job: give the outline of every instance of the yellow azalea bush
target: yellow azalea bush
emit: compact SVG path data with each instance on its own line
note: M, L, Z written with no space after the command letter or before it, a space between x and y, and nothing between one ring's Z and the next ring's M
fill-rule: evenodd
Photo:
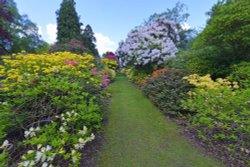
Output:
M211 75L208 74L204 76L199 76L198 74L194 74L187 77L184 77L184 79L188 80L189 83L197 87L204 88L215 89L219 89L224 87L231 88L233 85L233 88L238 88L238 83L236 82L230 82L229 80L220 78L216 79L216 81L214 81L211 79Z
M107 67L111 69L116 71L117 70L119 66L116 60L105 58L103 58L102 61Z
M31 54L21 53L2 57L3 64L0 67L0 74L2 79L0 82L0 145L0 166L12 166L18 164L18 166L54 166L58 165L75 166L79 166L81 155L85 144L94 139L93 130L99 128L102 117L102 111L105 104L106 95L102 87L102 78L94 74L93 69L95 68L94 57L88 54L79 55L68 52L59 52L48 54ZM20 150L24 151L17 157L13 158L16 154L16 150Z
M60 73L62 74L69 71L82 78L89 77L88 74L82 72L92 69L96 65L93 63L94 57L88 54L81 55L73 54L69 52L57 52L50 54L26 54L22 53L18 54L14 54L10 56L2 56L3 61L6 66L0 66L0 77L6 77L1 83L3 87L2 90L7 90L10 88L14 87L24 80L34 79L34 78L51 73Z
M195 88L188 92L189 97L182 101L183 108L194 112L195 113L192 119L192 124L197 127L197 131L199 136L204 140L214 143L220 143L224 148L228 150L238 157L242 159L247 160L249 156L249 152L248 149L250 146L249 140L250 136L250 123L249 119L250 111L249 105L250 107L250 89L239 89L237 82L231 82L226 79L219 78L215 80L215 81L211 79L210 75L202 76L195 74L184 78L191 84L195 86Z

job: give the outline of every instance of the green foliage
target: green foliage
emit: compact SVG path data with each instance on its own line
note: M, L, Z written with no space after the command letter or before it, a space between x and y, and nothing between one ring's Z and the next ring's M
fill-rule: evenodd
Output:
M11 98L6 99L7 102L13 105L14 108L19 108L15 112L16 117L19 118L21 127L27 127L31 126L35 122L39 126L45 122L49 122L54 119L55 116L62 112L62 110L67 111L73 110L78 111L85 110L89 103L89 97L95 97L95 100L99 102L100 100L100 90L97 86L89 85L81 79L73 76L72 74L68 74L68 76L57 78L53 75L47 75L46 78L41 78L35 81L35 85L28 87L26 86L30 84L30 80L19 84L18 88L7 93L6 96ZM89 126L93 126L93 124L87 122L83 125ZM83 93L87 91L89 93ZM46 120L42 119L46 118ZM94 91L90 90L96 90Z
M193 90L189 92L189 98L183 100L182 105L184 108L192 111L196 113L192 118L192 123L197 129L199 136L205 140L209 142L217 142L221 143L226 148L234 146L232 149L232 154L245 160L246 162L248 155L247 149L249 148L250 128L250 109L249 111L250 105L249 101L250 97L250 89L235 89L238 87L236 82L231 83L226 80L221 79L217 79L217 81L212 81L210 77L206 76L204 77L194 76L188 81L196 86Z
M237 81L238 82L240 87L243 88L250 88L250 62L241 62L241 63L233 65L232 67L233 71L228 78L233 81Z
M211 18L208 20L207 25L203 32L199 34L197 38L194 42L193 47L194 53L192 50L190 53L193 58L193 69L194 69L201 74L211 73L214 76L221 76L225 77L227 75L231 72L230 67L233 64L238 63L242 61L250 61L250 42L249 38L250 30L250 0L239 0L235 1L219 2L215 5L210 14Z
M14 120L10 118L13 117L14 114L10 112L11 106L6 102L2 103L0 103L0 125L1 123L0 130L0 143L2 143L6 137L7 133L5 132L14 124Z
M1 0L0 3L0 22L1 26L0 31L0 55L2 55L12 53L16 53L20 52L24 50L31 53L36 53L40 52L40 50L48 45L47 43L42 40L41 39L38 33L38 29L36 25L30 20L29 19L27 15L20 15L16 6L16 3L12 0Z
M181 106L181 100L182 100L187 97L186 93L190 90L191 86L182 78L188 74L188 72L181 70L174 69L170 69L165 72L161 73L159 77L153 77L148 80L143 88L143 91L145 95L149 97L149 98L163 113L173 115L178 115L187 113L187 110L184 110Z
M9 162L8 153L6 152L2 153L0 155L0 166L3 167L8 166L8 160Z
M74 0L63 0L61 4L60 9L56 12L57 16L57 41L60 43L62 43L70 41L72 39L76 39L81 40L81 25L82 25L79 20L79 17L75 9L75 4Z

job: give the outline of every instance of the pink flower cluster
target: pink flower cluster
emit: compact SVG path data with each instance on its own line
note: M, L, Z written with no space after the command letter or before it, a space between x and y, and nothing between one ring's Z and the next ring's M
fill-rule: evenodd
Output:
M108 87L108 86L110 82L109 75L107 74L103 74L102 77L102 87L104 88Z
M94 68L90 71L94 74L92 75L97 75L97 68Z
M64 62L66 65L75 66L78 64L78 61L74 61L66 60Z
M115 54L113 52L109 52L105 58L112 59L112 60L116 60L117 59Z

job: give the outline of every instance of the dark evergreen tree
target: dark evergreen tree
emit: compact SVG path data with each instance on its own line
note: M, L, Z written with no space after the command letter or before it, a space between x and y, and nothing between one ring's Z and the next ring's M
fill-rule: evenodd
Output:
M61 4L60 9L56 12L57 18L57 39L58 43L64 43L69 41L73 39L76 39L81 40L82 35L81 34L81 27L82 23L80 23L79 18L75 9L75 4L74 0L63 0Z
M96 44L95 46L96 39L94 35L94 33L90 25L87 25L84 30L83 35L83 42L85 46L89 53L97 57L98 56L99 56L98 50L96 48Z

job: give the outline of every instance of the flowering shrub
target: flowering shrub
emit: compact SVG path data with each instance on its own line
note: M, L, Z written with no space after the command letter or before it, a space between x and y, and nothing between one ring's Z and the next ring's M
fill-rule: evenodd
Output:
M117 70L119 66L116 60L107 58L103 58L102 61L107 67L111 69L116 71Z
M79 150L83 148L86 143L94 139L93 130L99 128L102 115L100 111L105 94L102 91L101 78L91 72L96 65L93 63L94 57L87 54L79 55L66 52L56 52L58 53L37 55L33 54L19 54L3 57L4 65L0 67L1 75L4 79L1 82L0 94L1 98L0 109L0 121L1 125L0 130L0 141L4 144L0 148L1 152L0 157L0 167L2 164L15 165L18 161L20 166L40 166L65 165L78 166L81 154ZM21 156L14 156L18 150Z
M108 53L104 54L104 58L110 59L113 60L117 60L117 59L116 55L112 52L106 52Z
M131 68L125 69L127 68L123 68L121 72L125 74L129 80L136 84L137 85L141 87L144 85L145 81L145 80L149 75L143 71L142 70L138 70Z
M148 81L159 77L166 72L167 72L167 69L165 68L164 68L157 70L153 71L153 73L149 76L146 78L145 79L143 82L143 85L145 85Z
M150 97L149 98L163 113L173 115L178 115L187 113L187 110L184 110L181 106L181 100L186 98L186 93L191 89L191 85L186 81L182 78L188 74L186 71L174 69L161 69L159 70L154 71L152 75L146 79L143 88L143 92L146 96Z
M189 83L195 86L193 90L189 92L189 98L183 100L182 105L184 108L196 112L196 113L192 119L192 124L198 128L198 135L203 139L210 142L220 142L227 149L242 159L247 160L249 156L250 151L249 150L250 145L249 141L250 135L250 124L249 120L250 110L249 111L250 105L250 89L245 89L239 90L237 82L230 82L226 79L222 79L220 78L215 81L211 79L210 74L202 77L195 74L185 78Z
M54 52L60 52L67 51L78 54L82 54L85 50L85 46L84 45L81 41L74 39L70 40L69 42L65 43L57 43L52 46L49 51L49 52L53 53Z
M113 82L116 76L116 72L113 70L106 67L107 68L105 68L98 72L99 77L102 79L102 87L104 88L108 87L108 86L112 80Z
M138 27L134 29L129 33L127 38L125 42L121 42L118 49L116 53L122 66L133 65L139 66L150 65L159 65L163 63L170 57L174 57L178 50L175 43L178 43L179 39L177 28L175 23L164 18L159 17L153 20L146 25Z

